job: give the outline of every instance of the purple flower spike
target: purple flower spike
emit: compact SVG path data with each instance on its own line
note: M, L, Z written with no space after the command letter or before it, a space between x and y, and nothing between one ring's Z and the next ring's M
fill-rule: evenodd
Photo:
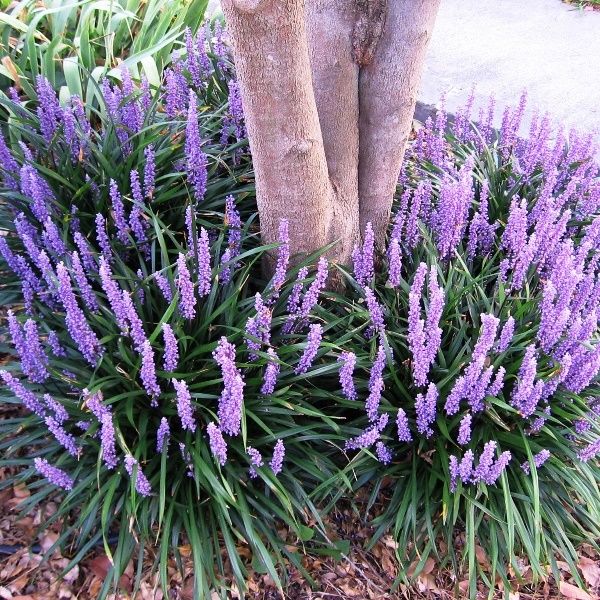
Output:
M427 438L431 437L434 433L430 426L436 419L438 392L437 388L434 383L430 383L425 397L422 393L418 393L415 403L417 430Z
M191 400L191 396L186 382L182 380L172 379L172 382L177 394L177 410L181 420L182 428L193 433L196 429L196 422L194 416L194 411Z
M312 309L317 303L319 294L324 289L328 274L328 263L326 257L321 257L318 262L316 278L309 287L303 299L299 314L304 318L308 317Z
M213 356L221 368L224 387L219 400L218 412L220 427L223 432L233 436L239 435L241 428L243 400L243 389L245 384L241 374L235 364L235 346L227 341L226 337L222 337L219 342Z
M356 400L357 396L353 376L356 363L356 355L351 352L343 352L337 360L342 363L339 373L339 378L343 393L346 398L350 400Z
M147 497L152 495L151 484L143 473L138 461L131 455L127 454L124 459L125 468L129 476L135 479L135 490L141 495Z
M366 334L367 338L372 337L375 333L383 331L385 329L385 325L382 307L377 300L374 293L369 287L364 288L367 307L371 318L371 324L367 330Z
M196 301L194 290L194 286L186 262L185 257L183 253L179 253L177 264L177 279L176 281L180 296L179 308L183 317L187 319L193 319L196 313L195 309Z
M97 214L95 219L96 227L96 235L98 244L100 248L102 254L106 261L109 262L112 260L112 252L109 239L106 230L106 225L104 217L100 214Z
M198 251L197 255L198 263L198 295L201 297L207 296L210 292L211 288L211 276L212 278L211 266L210 247L208 233L202 226L198 240Z
M157 446L156 448L158 453L162 453L163 449L168 446L169 441L170 437L170 429L168 421L166 417L162 417L159 426L157 430Z
M150 201L154 195L156 172L155 157L154 147L150 145L144 149L145 164L144 171L144 194Z
M55 331L51 331L48 335L47 342L54 356L58 358L66 357L67 355L59 340L57 333Z
M98 338L89 325L82 310L79 306L71 287L71 280L64 264L61 262L57 264L58 294L65 311L65 319L68 331L85 359L94 367L104 351Z
M278 439L274 448L272 459L270 463L270 467L274 475L276 476L282 471L283 463L285 455L285 448L282 440Z
M589 444L581 450L578 454L578 458L583 462L587 462L595 458L600 452L600 439L598 439L593 442Z
M389 262L388 271L388 283L393 287L399 287L401 280L401 272L402 256L399 242L397 238L391 238L387 253Z
M140 377L147 394L152 398L152 405L155 406L157 397L160 396L161 392L156 376L154 357L154 353L149 341L145 340L141 348L142 362L140 372Z
M64 471L52 465L45 459L37 457L34 460L34 465L37 471L47 479L50 483L68 491L72 490L74 485L73 479Z
M286 277L287 271L289 265L290 253L289 225L287 219L281 219L279 227L279 239L280 245L277 251L277 261L274 276L272 282L272 288L278 293L284 282Z
M101 442L102 456L107 468L111 470L117 466L116 447L115 433L112 415L108 410L100 415L101 428L100 436Z
M468 444L471 438L472 414L468 413L461 419L457 441L459 445L464 445Z
M374 277L374 255L375 243L374 232L370 222L366 224L364 235L362 248L356 246L352 254L355 278L361 286L368 286Z
M535 411L541 395L542 390L540 384L544 385L541 381L536 384L534 383L536 375L537 369L536 349L534 345L529 345L526 349L525 354L519 372L519 380L517 384L513 389L511 397L511 403L520 413L524 417L530 417Z
M196 201L201 202L204 198L206 190L208 172L207 167L208 163L207 158L201 148L202 145L198 121L196 94L190 89L189 96L189 105L187 119L185 145L186 171L188 180L193 188Z
M11 391L23 404L26 408L40 417L44 418L46 411L44 406L40 403L32 392L23 386L21 382L11 374L4 370L0 370L0 377Z
M262 387L261 388L261 394L265 395L269 395L274 392L278 375L280 371L280 366L276 352L273 348L268 348L267 353L269 356L269 361L265 369Z
M122 290L113 279L111 270L108 262L104 256L101 255L99 271L102 287L106 295L112 311L115 316L118 326L124 335L127 331L127 323L128 317L126 308L123 303L123 299Z
M163 323L162 328L165 346L164 348L163 361L163 367L165 371L175 371L177 368L179 358L177 340L170 325Z
M460 476L458 459L453 455L449 457L450 488L450 491L453 492L455 491L458 483L459 476Z
M496 346L496 352L501 353L507 350L510 343L514 334L514 330L515 324L514 318L510 316L505 323L501 331L499 339Z
M533 456L533 462L537 470L550 458L551 454L547 449L540 450L540 452ZM521 468L528 476L530 473L530 462L525 462L521 464Z
M381 463L385 465L389 464L392 460L392 453L386 445L383 442L379 441L376 444L376 454L377 458Z
M257 292L255 296L255 305L256 315L248 318L246 326L246 344L250 352L249 358L252 362L258 358L257 352L261 350L262 346L270 344L271 323L272 317L271 310L263 302L261 295Z
M307 335L307 342L302 356L294 372L298 374L306 373L312 364L313 361L317 354L321 342L323 330L322 326L319 324L312 324L309 329L309 333Z
M384 413L379 417L378 421L373 424L369 427L361 434L347 441L344 447L345 450L354 450L367 448L376 443L379 439L382 431L387 425L389 417Z
M171 286L168 279L161 273L156 273L155 278L157 285L166 301L169 303L172 301L173 297Z
M123 462L125 463L125 469L127 473L132 479L135 478L135 491L141 496L152 496L152 487L146 476L142 473L142 469L139 462L129 454L127 454Z
M38 96L39 105L37 109L40 124L40 128L46 142L50 143L59 125L62 115L62 111L56 93L48 80L41 75L36 78L36 92Z
M408 337L409 347L413 356L413 377L416 385L422 386L426 385L429 369L434 360L441 342L442 331L439 325L444 305L443 293L437 283L437 276L433 266L429 272L429 287L430 303L426 321L420 318L421 312L420 303L427 273L427 267L426 263L421 263L417 269L409 295L409 326Z
M257 476L256 468L260 468L264 463L261 453L257 449L250 447L246 448L246 452L250 459L251 464L249 470L249 476L252 478L258 477Z
M99 308L94 291L88 280L81 260L77 251L73 251L71 255L71 259L73 274L75 280L79 288L81 296L87 308L93 312L98 311Z
M404 442L412 442L412 435L410 431L408 419L405 411L401 407L398 410L396 422L397 428L398 437L399 441Z
M209 443L211 451L222 467L227 463L227 445L224 439L221 430L212 422L207 425L207 433L209 437Z
M112 178L109 183L111 203L112 203L114 218L117 229L117 238L125 245L129 243L128 226L125 215L125 211L121 195L115 181Z
M386 356L385 349L381 343L378 348L377 356L371 368L368 389L369 387L369 394L365 402L365 409L370 422L377 421L379 417L378 413L381 396L384 386L383 373L386 363Z

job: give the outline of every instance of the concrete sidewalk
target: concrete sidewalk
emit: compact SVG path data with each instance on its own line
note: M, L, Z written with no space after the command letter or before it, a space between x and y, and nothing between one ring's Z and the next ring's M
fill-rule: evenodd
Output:
M556 0L442 0L427 58L418 100L426 104L438 104L442 93L446 93L446 107L451 114L466 101L472 87L476 83L474 116L482 104L486 105L490 94L494 93L497 101L498 125L505 104L516 104L523 89L528 90L528 108L523 122L528 123L534 107L550 113L557 122L600 134L600 12L583 11Z

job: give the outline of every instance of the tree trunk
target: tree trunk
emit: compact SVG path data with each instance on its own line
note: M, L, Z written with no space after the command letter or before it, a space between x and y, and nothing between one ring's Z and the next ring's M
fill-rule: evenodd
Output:
M359 88L360 104L360 151L359 174L360 226L362 232L368 222L372 222L377 244L381 247L385 239L394 194L412 122L425 53L432 31L440 0L388 0L388 4L384 27L371 62L361 67Z
M333 241L338 242L328 257L348 265L351 251L368 221L372 222L379 247L384 241L394 193L413 114L418 83L426 49L440 0L309 0L306 8L303 0L221 0L230 32L256 177L257 200L263 238L266 243L276 241L280 219L288 218L292 253L310 253Z
M333 189L330 185L325 154L312 85L303 1L299 0L223 0L222 6L232 37L236 68L240 86L256 181L257 201L263 239L266 243L277 242L280 218L288 218L292 253L311 253L329 242L333 211Z

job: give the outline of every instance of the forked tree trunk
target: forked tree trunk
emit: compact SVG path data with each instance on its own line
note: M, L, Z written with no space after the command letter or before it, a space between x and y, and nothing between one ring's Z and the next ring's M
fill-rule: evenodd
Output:
M233 42L233 46L256 177L257 200L263 239L267 242L277 241L279 219L289 219L292 253L308 253L337 240L329 258L349 264L351 251L366 223L371 220L379 246L384 240L396 183L411 122L424 55L440 0L307 0L306 8L303 0L221 0Z

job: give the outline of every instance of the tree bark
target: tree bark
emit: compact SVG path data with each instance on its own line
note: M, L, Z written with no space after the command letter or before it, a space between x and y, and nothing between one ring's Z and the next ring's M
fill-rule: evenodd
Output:
M411 126L426 49L430 39L440 0L388 0L383 29L370 62L361 66L359 86L360 118L359 190L360 204L360 227L362 232L368 222L372 223L377 243L380 248L384 243L394 194ZM368 4L371 0L361 0Z
M306 18L312 77L315 97L326 157L330 182L334 191L332 225L330 231L331 241L338 240L336 255L341 264L350 264L352 248L360 237L359 224L358 168L359 154L359 120L358 89L359 67L353 58L352 35L356 19L356 0L308 0L306 6Z
M303 0L223 0L222 6L232 38L236 69L241 91L255 174L257 199L263 240L267 243L277 242L280 219L288 218L292 253L310 253L329 243L333 216L334 192L329 180L326 158L312 84Z

